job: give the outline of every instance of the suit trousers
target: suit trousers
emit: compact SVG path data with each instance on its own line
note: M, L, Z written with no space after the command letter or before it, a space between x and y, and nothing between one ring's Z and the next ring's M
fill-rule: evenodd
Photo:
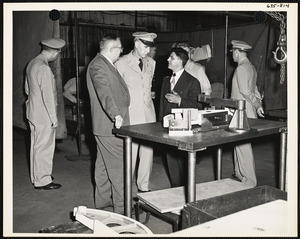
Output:
M95 139L97 144L97 156L95 164L95 207L100 208L108 206L113 205L115 213L124 214L124 201L123 184L124 180L123 171L123 139L112 136L103 136L95 135Z
M247 185L255 187L257 183L256 175L255 170L255 166L253 153L251 143L246 143L234 147L234 158L235 172L235 176L241 180L241 182Z
M178 187L183 186L186 184L187 178L187 152L179 150L174 147L166 147L166 155L167 163L169 174L171 185L171 187Z
M52 182L51 176L53 167L53 161L55 146L55 134L56 130L52 129L50 125L36 125L29 121L31 133L30 159L30 172L31 182L35 185L33 186L39 187L44 186Z
M149 191L149 186L150 178L152 170L153 162L153 148L149 145L141 144L134 142L132 144L132 168L134 169L136 168L137 158L138 154L139 156L139 161L137 171L137 185L138 189L145 191ZM132 170L133 175L135 171L136 170Z

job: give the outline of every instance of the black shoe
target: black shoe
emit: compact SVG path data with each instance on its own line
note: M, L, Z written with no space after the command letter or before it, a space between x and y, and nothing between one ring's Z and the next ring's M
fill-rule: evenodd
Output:
M151 192L151 190L144 191L139 189L138 188L138 193L142 193Z
M61 187L61 184L53 183L53 182L49 184L44 186L39 187L35 187L35 189L41 190L40 189L48 190L57 189Z

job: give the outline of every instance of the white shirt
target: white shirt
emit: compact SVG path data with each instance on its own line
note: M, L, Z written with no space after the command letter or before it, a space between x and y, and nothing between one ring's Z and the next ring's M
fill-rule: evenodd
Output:
M176 74L175 79L175 81L174 84L175 82L174 86L175 86L178 80L182 74L184 70L184 67L183 69L177 72L173 72L173 73L170 79L170 83L172 83L174 77L173 74L175 73Z

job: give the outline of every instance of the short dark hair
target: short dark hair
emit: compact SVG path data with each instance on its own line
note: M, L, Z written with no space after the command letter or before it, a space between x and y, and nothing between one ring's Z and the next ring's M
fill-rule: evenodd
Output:
M175 47L177 48L172 48L171 53L173 52L181 59L183 63L183 67L184 67L189 59L189 56L186 50L182 49L183 48Z
M108 33L104 35L100 41L100 50L104 48L106 44L106 42L111 41L117 41L115 40L120 39L120 36L116 33Z

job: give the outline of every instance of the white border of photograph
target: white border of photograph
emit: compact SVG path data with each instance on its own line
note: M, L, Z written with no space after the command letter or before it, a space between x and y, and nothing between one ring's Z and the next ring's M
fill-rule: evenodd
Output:
M287 222L288 232L287 236L297 236L298 217L297 213L298 197L298 173L298 157L298 127L297 123L298 115L298 24L298 7L297 3L289 3L289 7L284 7L286 3L282 6L278 3L254 3L246 2L242 3L224 2L168 2L115 2L82 3L78 2L59 3L57 2L46 3L34 2L26 3L3 3L3 49L4 53L3 58L4 69L3 76L3 152L3 236L35 236L42 237L47 236L74 237L74 234L69 235L63 234L56 235L50 234L23 234L13 233L13 195L12 180L13 176L12 163L12 133L13 125L12 110L13 104L12 100L13 80L12 68L13 56L12 52L13 46L13 21L13 11L50 11L54 9L61 11L101 11L116 10L129 11L156 10L201 11L287 11L287 51L288 57L287 66L288 76L287 80L288 98L288 140L287 161L288 203L288 212L289 222ZM160 236L171 236L169 235L158 235Z

